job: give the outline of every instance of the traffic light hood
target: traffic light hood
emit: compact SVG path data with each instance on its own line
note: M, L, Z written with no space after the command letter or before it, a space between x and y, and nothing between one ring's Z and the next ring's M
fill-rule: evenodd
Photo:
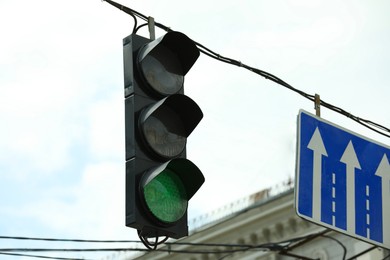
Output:
M182 76L185 76L194 64L199 57L200 53L194 42L183 33L171 31L167 33L163 36L145 45L140 52L138 56L138 61L142 62L146 56L153 52L154 55L163 55L167 49L176 54L182 69Z
M146 121L148 117L155 113L164 106L169 107L173 111L177 113L184 127L184 133L185 137L188 137L196 127L203 117L203 114L199 106L192 99L187 96L178 94L174 94L167 97L153 104L142 111L139 120L141 124Z
M187 195L187 200L190 200L193 196L199 189L202 185L204 183L205 179L202 173L198 167L188 159L181 158L177 158L167 162L145 173L141 182L141 187L145 186L151 181L165 170L169 170L175 173L179 177L183 184Z

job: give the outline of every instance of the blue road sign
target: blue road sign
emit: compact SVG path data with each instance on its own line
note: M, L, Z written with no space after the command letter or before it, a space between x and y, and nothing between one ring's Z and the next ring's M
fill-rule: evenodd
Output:
M296 211L299 216L308 220L326 227L366 241L373 244L390 249L390 147L369 139L302 110L298 114L296 183L295 198Z

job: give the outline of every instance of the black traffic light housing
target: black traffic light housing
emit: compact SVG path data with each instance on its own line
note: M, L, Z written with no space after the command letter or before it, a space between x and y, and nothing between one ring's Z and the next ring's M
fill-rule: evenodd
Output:
M195 164L186 159L186 139L203 117L203 113L195 102L184 94L183 86L184 82L184 77L199 56L199 52L194 43L184 34L177 32L169 32L155 41L133 34L123 39L125 103L126 172L126 226L134 228L138 230L140 237L149 238L164 236L178 239L188 235L187 216L187 208L188 202L204 182L204 176ZM170 207L172 203L168 203L169 198L176 202L177 207L165 209L164 206Z

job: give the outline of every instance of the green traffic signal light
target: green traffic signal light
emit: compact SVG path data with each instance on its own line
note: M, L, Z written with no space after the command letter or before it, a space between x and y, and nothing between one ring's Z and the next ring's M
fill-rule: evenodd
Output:
M182 219L187 211L188 206L188 202L191 198L204 182L204 176L195 164L188 160L183 158L176 158L163 164L158 167L144 173L140 182L141 199L146 210L151 214L148 215L163 226L173 225Z
M187 209L188 203L185 187L179 177L175 173L168 169L162 172L154 179L144 186L143 190L143 194L146 205L152 214L160 221L164 223L173 223L177 221L184 216Z

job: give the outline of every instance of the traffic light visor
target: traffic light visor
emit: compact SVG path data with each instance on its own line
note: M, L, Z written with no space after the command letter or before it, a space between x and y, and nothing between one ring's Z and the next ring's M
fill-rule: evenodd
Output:
M190 98L184 95L175 94L165 98L145 109L141 113L139 121L140 129L142 135L147 145L156 155L165 159L171 159L180 155L185 149L187 138L203 117L203 114L198 105Z
M144 79L153 90L159 94L165 96L177 93L182 89L184 82L184 77L186 74L196 61L199 56L199 51L193 41L183 34L178 32L169 32L162 37L143 46L138 55L138 65Z
M164 224L171 224L181 219L186 213L189 199L191 198L204 182L203 174L200 171L192 162L186 159L180 158L172 160L149 172L146 172L142 178L140 185L143 201L146 207L154 218Z

